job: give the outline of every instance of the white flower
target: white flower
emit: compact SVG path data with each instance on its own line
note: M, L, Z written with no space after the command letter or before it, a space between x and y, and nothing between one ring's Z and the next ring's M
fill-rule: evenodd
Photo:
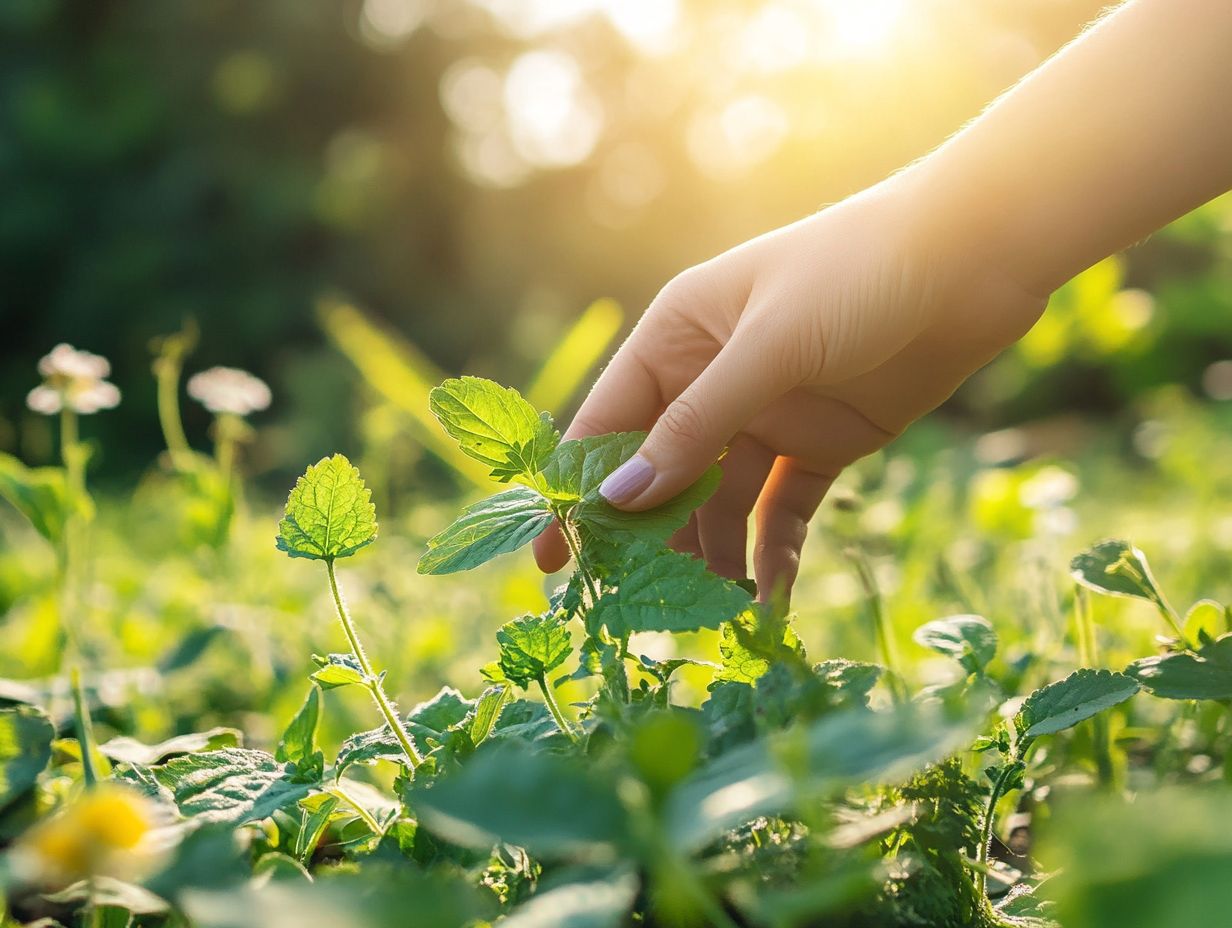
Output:
M117 406L121 397L119 388L104 379L112 370L106 358L86 351L80 351L65 343L61 343L39 361L38 369L45 382L29 392L26 405L33 411L46 415L56 415L66 406L78 414L90 414Z
M65 343L60 343L38 362L38 370L41 375L50 380L58 376L73 380L102 380L110 374L110 364L107 359L99 355L76 349Z
M268 386L259 378L243 370L219 366L193 375L188 381L187 388L189 395L200 402L211 412L246 416L253 412L266 409L271 403L271 393Z
M29 391L26 401L28 408L37 413L50 416L59 413L63 405L60 391L46 385L41 385Z
M103 380L99 380L89 385L81 385L78 390L70 391L69 398L70 404L76 413L85 414L92 414L101 410L114 408L119 404L121 397L119 389L112 383Z

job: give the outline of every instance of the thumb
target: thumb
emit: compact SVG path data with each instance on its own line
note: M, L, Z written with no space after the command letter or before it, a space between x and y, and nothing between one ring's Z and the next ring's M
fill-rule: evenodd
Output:
M598 492L611 504L623 510L640 511L656 507L682 492L718 458L727 444L763 407L786 391L771 372L773 366L757 362L761 352L752 349L749 338L737 336L727 343L706 369L662 412L637 454L614 471L602 483Z

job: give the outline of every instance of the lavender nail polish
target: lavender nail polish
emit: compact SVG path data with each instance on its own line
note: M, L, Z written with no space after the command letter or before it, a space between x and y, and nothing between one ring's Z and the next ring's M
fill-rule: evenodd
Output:
M599 492L610 504L619 505L629 502L650 486L655 476L655 470L652 464L639 454L632 457L609 475L599 487Z

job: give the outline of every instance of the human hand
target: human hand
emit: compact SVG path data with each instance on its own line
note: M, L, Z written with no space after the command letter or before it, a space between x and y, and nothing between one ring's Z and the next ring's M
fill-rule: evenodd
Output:
M693 482L727 448L720 488L672 540L673 547L704 558L715 572L734 579L747 577L748 518L755 513L754 575L762 598L793 584L808 523L841 468L887 444L915 420L944 401L962 381L1031 327L1046 303L949 240L920 211L913 174L909 171L804 220L751 241L680 274L662 290L606 368L565 434L568 438L649 428L640 452L607 478L599 491L616 507L639 512L667 501ZM559 570L569 558L565 542L554 526L535 541L536 558L543 571Z

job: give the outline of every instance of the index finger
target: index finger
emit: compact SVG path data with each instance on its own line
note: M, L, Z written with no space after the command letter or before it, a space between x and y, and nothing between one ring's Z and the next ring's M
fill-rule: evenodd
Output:
M567 440L624 431L647 429L663 406L658 383L650 369L638 355L635 345L636 331L621 347L600 376L562 437ZM538 567L546 574L561 570L569 559L568 547L558 526L553 522L533 543L533 550Z

